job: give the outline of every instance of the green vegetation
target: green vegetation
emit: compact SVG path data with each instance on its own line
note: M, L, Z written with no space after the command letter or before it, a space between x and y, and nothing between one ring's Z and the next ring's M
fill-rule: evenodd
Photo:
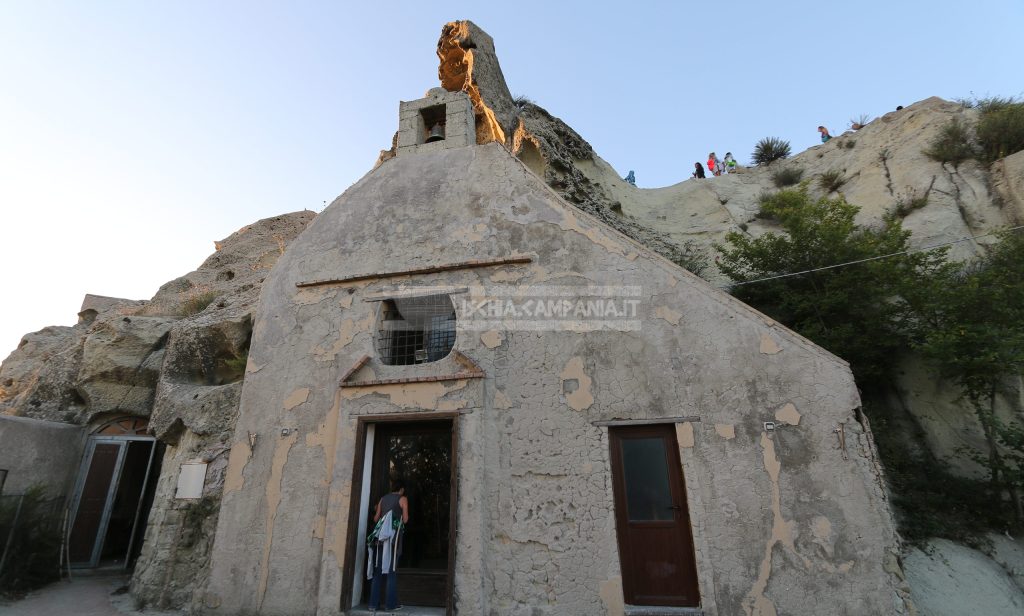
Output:
M1024 103L1011 98L990 98L979 101L978 107L982 111L976 129L978 157L982 162L989 163L1006 156L1024 150Z
M893 488L903 534L913 541L938 536L969 542L992 530L1022 529L1024 520L1020 495L1024 493L1024 425L999 412L1000 405L1020 408L1020 398L1013 385L1024 371L1024 256L1024 233L1005 234L987 256L967 268L946 261L944 249L905 255L909 233L901 228L898 216L888 216L881 228L864 228L853 224L858 208L842 199L811 199L805 186L762 197L763 214L781 222L784 233L770 232L756 238L733 232L719 248L721 271L735 282L732 291L737 297L849 361L863 396ZM984 450L965 453L990 471L987 482L956 477L928 449L911 414L894 403L892 375L900 358L914 349L962 391L963 411L976 419L986 440ZM912 193L904 207L921 207L927 198ZM770 280L761 279L793 273L799 274ZM859 261L836 269L828 266Z
M928 203L928 190L921 195L914 189L909 189L907 192L899 195L895 204L892 214L900 218L904 218L912 212L918 209L925 207Z
M819 175L818 180L819 186L827 192L829 193L838 191L847 181L842 171L838 170L829 170Z
M1015 98L991 97L983 99L960 101L965 107L979 109L979 119L973 131L960 119L955 119L945 126L924 152L928 156L936 161L952 163L955 167L967 159L975 159L986 164L1020 151L1024 150L1024 103Z
M791 148L789 142L776 137L766 137L757 142L752 157L752 164L759 166L766 165L774 161L787 158L791 152Z
M188 298L183 302L179 309L178 315L182 317L188 317L199 313L206 309L217 297L217 293L211 290L203 292L190 294Z
M940 132L924 151L925 155L936 161L944 163L952 163L955 167L964 161L972 158L976 155L972 142L972 137L969 129L963 121L957 118L952 120L942 128Z
M917 296L916 348L939 368L942 376L954 382L981 425L988 451L970 453L971 457L989 469L992 504L997 509L1003 504L1003 492L1010 494L1017 522L1024 521L1021 494L1024 490L1024 432L1020 424L1013 423L997 413L997 403L1002 398L1019 406L1019 392L1006 384L1024 374L1024 266L1024 234L1004 233L1000 242L984 257L964 269L947 268L945 275L927 287L928 297Z
M941 253L932 252L872 261L855 266L832 269L755 284L734 286L733 294L851 362L855 374L863 379L880 378L891 368L895 352L909 343L900 325L907 319L905 302L896 299L921 271L933 269L941 260ZM726 236L726 244L717 246L721 256L719 266L723 273L736 283L843 263L906 250L909 233L902 229L898 220L889 220L879 229L861 228L853 223L859 208L841 199L811 199L805 187L795 190L783 190L762 200L762 212L780 222L785 233L768 233L755 238L733 232Z
M0 551L10 535L11 542L3 570L0 574L0 594L16 597L58 579L61 541L59 509L60 501L47 498L44 488L38 485L32 487L21 497L8 495L0 499ZM16 516L17 521L14 533L10 532ZM17 506L21 500L20 512Z
M706 251L694 240L688 240L682 244L681 248L675 249L669 258L677 265L697 276L703 277L710 263L710 258Z
M799 183L803 176L803 169L796 167L785 167L772 173L772 178L774 185L778 188L782 188Z

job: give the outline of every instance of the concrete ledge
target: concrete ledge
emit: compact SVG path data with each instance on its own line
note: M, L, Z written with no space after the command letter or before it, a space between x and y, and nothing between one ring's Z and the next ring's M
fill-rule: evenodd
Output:
M700 608L677 607L657 606L638 606L626 605L624 613L627 616L704 616L704 611Z

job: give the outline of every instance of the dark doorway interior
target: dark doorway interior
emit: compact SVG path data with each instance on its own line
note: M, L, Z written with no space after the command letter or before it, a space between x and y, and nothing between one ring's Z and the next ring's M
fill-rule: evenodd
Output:
M376 502L390 490L390 481L395 478L402 478L406 485L410 519L406 530L398 563L399 602L404 605L432 606L445 607L448 601L451 527L453 508L452 490L453 444L452 421L376 423L371 474L369 524L371 528ZM363 586L363 601L368 601L370 588L369 582Z
M147 437L119 437L97 436L90 440L77 488L73 511L74 518L69 535L69 558L73 567L84 568L104 566L127 568L132 564L140 546L141 531L148 516L148 507L152 499L153 478L158 472L159 460L155 455L156 441Z

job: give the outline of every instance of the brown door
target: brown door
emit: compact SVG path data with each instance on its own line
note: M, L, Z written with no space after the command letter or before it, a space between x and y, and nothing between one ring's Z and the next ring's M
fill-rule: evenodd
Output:
M376 504L389 490L390 479L400 478L405 482L410 518L402 539L398 568L399 603L404 605L447 607L448 600L452 516L453 429L451 420L429 422L377 423L374 443L369 520L371 525ZM364 587L364 600L368 599L370 586L368 582Z
M70 533L69 544L69 558L72 564L95 565L95 553L96 543L100 536L99 532L104 523L104 516L122 445L121 443L96 443L80 495L76 516Z
M675 606L698 607L699 599L694 553L681 466L673 424L609 428L617 529L625 603L632 605Z

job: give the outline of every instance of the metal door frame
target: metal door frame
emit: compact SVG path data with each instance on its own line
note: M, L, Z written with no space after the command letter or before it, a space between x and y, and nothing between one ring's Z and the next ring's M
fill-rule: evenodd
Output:
M89 472L96 447L100 444L110 444L119 446L118 453L99 526L93 541L93 548L88 564L68 564L74 568L95 568L99 566L99 561L105 541L112 510L116 497L129 441L147 441L152 443L142 487L139 504L137 505L128 550L125 556L123 568L127 568L130 553L133 547L136 527L141 511L142 499L148 486L150 472L156 448L156 438L148 436L115 436L95 435L89 437L83 459L74 488L72 504L70 511L68 529L68 542L76 520L82 492Z

